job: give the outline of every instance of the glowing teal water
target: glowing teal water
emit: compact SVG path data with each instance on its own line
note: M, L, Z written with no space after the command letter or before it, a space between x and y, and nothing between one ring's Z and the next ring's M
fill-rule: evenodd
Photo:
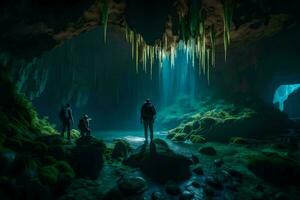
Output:
M282 111L284 111L284 103L288 98L289 95L299 88L300 88L300 84L292 84L290 85L280 85L275 92L273 100L273 104L279 103L279 109Z

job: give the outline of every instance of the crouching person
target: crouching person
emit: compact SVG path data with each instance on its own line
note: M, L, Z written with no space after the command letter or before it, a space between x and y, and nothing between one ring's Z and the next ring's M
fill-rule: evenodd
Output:
M84 115L79 121L78 127L80 131L81 137L91 136L91 134L90 123L89 123L92 119L87 116L89 115Z

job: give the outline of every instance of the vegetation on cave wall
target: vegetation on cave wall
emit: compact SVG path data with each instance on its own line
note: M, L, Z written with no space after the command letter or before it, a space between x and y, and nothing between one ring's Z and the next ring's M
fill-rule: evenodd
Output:
M0 77L0 89L4 95L0 100L0 124L1 136L15 136L17 135L27 137L31 137L32 135L45 134L52 134L56 133L55 129L48 123L46 119L40 119L37 113L32 105L30 101L28 101L24 95L17 93L16 88L11 79L11 76L8 69L2 67Z

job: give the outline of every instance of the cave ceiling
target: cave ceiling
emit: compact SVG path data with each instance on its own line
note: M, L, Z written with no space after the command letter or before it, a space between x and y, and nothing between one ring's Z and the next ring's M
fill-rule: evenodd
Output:
M167 38L169 45L178 43L183 37L194 37L192 24L196 24L194 15L198 16L200 11L204 18L204 26L207 31L213 25L215 30L216 38L216 47L222 51L224 44L224 1L218 0L204 0L200 1L194 0L154 0L150 1L132 0L62 0L57 2L49 0L40 1L38 0L21 0L17 1L5 0L0 2L0 23L1 27L0 38L0 52L8 54L15 58L29 60L40 55L44 52L62 44L66 41L79 35L84 32L90 31L99 26L103 27L107 26L112 27L117 31L122 31L129 29L141 35L145 43L150 46L159 43ZM297 8L298 2L295 0L288 1L280 0L239 0L229 1L233 9L232 22L230 25L231 46L239 45L245 42L251 42L278 32L295 24L297 20ZM180 20L182 20L189 28L184 36L180 32Z

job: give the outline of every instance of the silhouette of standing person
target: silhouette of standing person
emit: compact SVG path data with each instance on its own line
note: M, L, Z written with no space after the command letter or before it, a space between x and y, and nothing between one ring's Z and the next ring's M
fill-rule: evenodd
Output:
M146 100L141 109L141 124L142 122L144 126L145 142L146 143L148 143L148 128L150 131L150 142L154 141L153 140L153 129L154 121L156 113L156 110L154 106L150 101L150 99L146 99Z
M66 106L65 106L61 109L60 114L59 116L62 124L62 129L61 136L64 137L64 133L67 129L67 137L70 142L71 132L71 127L74 121L73 118L72 109L70 104L66 104Z

